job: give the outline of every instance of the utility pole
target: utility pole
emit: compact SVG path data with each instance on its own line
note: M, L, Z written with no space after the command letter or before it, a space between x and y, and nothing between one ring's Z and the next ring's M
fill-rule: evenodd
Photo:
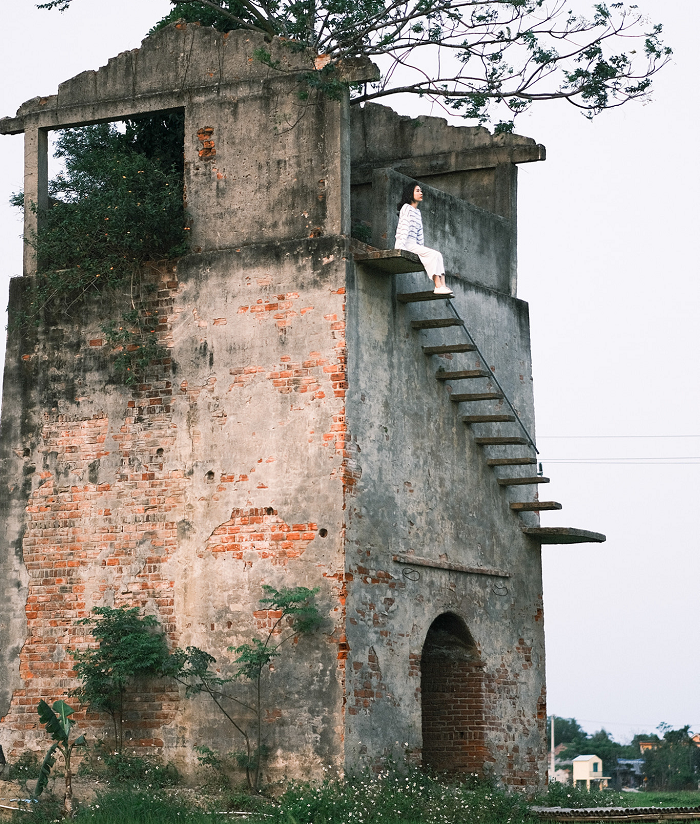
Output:
M551 760L550 775L549 779L550 783L554 781L555 765L555 734L554 730L555 724L555 716L552 714L550 724L551 722Z

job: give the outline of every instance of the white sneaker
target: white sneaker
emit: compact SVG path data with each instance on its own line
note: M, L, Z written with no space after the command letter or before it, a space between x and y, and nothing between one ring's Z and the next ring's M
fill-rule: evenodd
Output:
M454 292L450 288L446 286L441 286L439 287L435 287L434 294L454 296Z

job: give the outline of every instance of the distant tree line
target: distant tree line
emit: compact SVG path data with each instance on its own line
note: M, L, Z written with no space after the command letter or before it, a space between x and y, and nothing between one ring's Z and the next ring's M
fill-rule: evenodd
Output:
M586 733L574 718L561 718L554 716L554 742L556 747L562 744L566 745L557 758L561 762L567 762L580 755L596 755L602 759L605 774L610 775L617 766L617 759L644 759L644 771L649 789L672 790L697 788L700 777L700 748L693 739L690 724L675 730L669 724L662 724L657 728L660 733L644 733L635 735L630 744L619 744L604 728L590 735ZM551 742L551 718L547 719L547 741L549 746ZM640 742L650 742L652 746L641 753Z

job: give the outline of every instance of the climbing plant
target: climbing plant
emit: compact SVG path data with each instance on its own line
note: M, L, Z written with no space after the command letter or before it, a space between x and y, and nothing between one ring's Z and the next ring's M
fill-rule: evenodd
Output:
M233 664L233 673L229 676L220 676L214 656L196 647L174 650L164 670L185 686L188 697L203 693L209 696L222 714L242 738L244 749L233 753L239 765L245 771L248 789L258 791L261 779L261 763L267 752L262 733L262 719L264 708L264 677L274 659L281 655L281 647L300 635L311 633L319 627L322 620L314 599L319 590L302 587L276 589L263 584L264 597L259 600L261 607L274 615L274 620L266 636L227 649L236 655ZM240 681L247 682L249 689L233 692L232 685ZM209 763L216 754L207 748L203 748Z
M24 240L36 249L37 275L32 295L22 313L10 321L23 326L51 324L55 317L82 310L86 300L97 293L110 296L112 305L125 307L104 324L103 332L115 355L115 369L128 384L137 381L150 361L163 355L157 336L157 317L150 307L155 288L147 264L180 255L187 250L187 229L183 201L183 117L181 113L127 119L120 127L110 123L60 131L55 144L55 155L63 164L63 170L49 182L49 207L40 216L38 233ZM12 196L13 205L37 210L36 203L25 204L22 192Z

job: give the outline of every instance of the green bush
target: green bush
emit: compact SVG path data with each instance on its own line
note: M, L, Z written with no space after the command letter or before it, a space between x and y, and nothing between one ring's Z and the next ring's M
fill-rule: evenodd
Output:
M91 617L79 620L76 624L89 626L91 635L98 645L85 650L71 650L75 663L74 669L82 685L69 692L90 708L108 714L112 721L115 750L120 753L123 747L123 717L125 696L136 678L158 677L168 654L165 637L157 620L151 615L141 616L139 607L123 607L115 608L104 606L93 608Z
M548 787L546 793L538 795L532 803L543 806L558 806L575 809L598 807L625 806L626 801L621 794L605 790L595 790L589 791L584 788L575 787L570 784L564 784L557 782L551 782Z
M261 763L269 753L269 747L262 741L263 695L263 675L268 672L272 661L280 655L283 646L302 635L318 629L322 619L314 600L319 588L285 587L279 590L263 584L264 597L259 600L260 607L275 614L275 620L264 639L252 637L251 642L227 648L237 656L233 662L235 669L231 676L223 677L215 666L217 660L207 652L195 647L174 650L162 670L185 686L187 696L206 693L244 741L245 749L230 753L246 775L246 783L249 790L259 791L262 773ZM200 761L211 767L223 769L226 757L206 747L199 747ZM244 699L224 691L239 678L248 682L248 687L253 686L253 695L243 693ZM235 712L243 708L255 718L251 726ZM235 709L229 713L223 702L233 701Z
M219 824L231 818L221 816L197 809L180 798L170 798L159 792L150 792L126 790L118 790L98 795L95 802L81 807L73 820L79 824L158 824ZM25 813L17 814L22 816L18 821L29 821L33 824L48 824L57 820L54 808L46 806L32 811L31 819Z
M63 130L56 141L55 156L64 162L66 169L49 183L50 206L43 216L42 228L35 240L39 270L57 292L70 298L87 290L126 282L145 261L162 259L182 253L186 237L182 187L182 115L175 114L162 118L140 118L125 122L125 132L110 123Z

